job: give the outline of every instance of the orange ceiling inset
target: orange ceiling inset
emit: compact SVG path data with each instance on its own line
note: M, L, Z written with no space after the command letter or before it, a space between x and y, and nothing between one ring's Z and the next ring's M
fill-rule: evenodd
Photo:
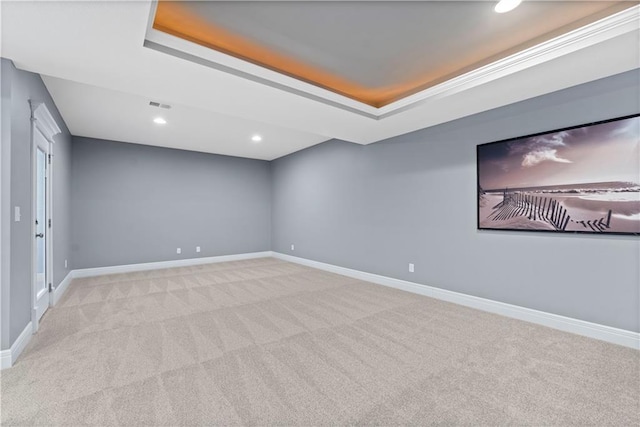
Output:
M256 41L229 30L200 16L183 1L158 1L153 25L154 29L221 52L342 95L377 108L381 107L476 68L543 41L586 23L579 15L575 17L576 21L572 23L565 23L549 33L547 28L542 33L535 34L524 44L513 46L499 53L484 48L474 53L475 57L459 58L440 70L429 70L402 80L371 87L338 74L327 70L265 46ZM614 6L605 11L586 18L590 21L623 9L636 2L614 2Z
M159 1L152 28L247 61L326 89L375 107L380 107L414 93L423 88L425 81L411 81L401 85L378 88L368 88L339 76L311 66L292 58L283 55L207 22L191 12L179 2L171 1Z

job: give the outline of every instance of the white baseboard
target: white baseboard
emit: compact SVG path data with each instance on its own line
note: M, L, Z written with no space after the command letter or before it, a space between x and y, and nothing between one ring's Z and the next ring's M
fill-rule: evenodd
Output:
M30 341L33 334L32 322L29 322L9 350L0 351L0 369L10 368L16 360L26 347Z
M83 269L73 270L72 278L80 278L97 276L109 274L114 274L170 268L225 262L258 258L271 257L273 253L270 251L259 252L219 256L166 261L145 263Z
M386 286L450 302L469 307L505 316L600 340L640 350L640 333L625 330L531 309L446 290L430 286L332 265L279 253L274 251L272 257L295 263Z
M11 350L4 350L0 351L0 370L8 368L12 366Z
M69 285L74 277L74 272L72 269L67 275L55 288L51 296L51 306L55 306L61 299L63 295L66 291Z

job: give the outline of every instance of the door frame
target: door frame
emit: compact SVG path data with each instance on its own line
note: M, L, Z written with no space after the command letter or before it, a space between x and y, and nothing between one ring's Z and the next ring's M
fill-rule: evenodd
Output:
M33 333L37 332L40 320L36 310L37 296L37 279L36 266L37 260L36 227L35 222L36 218L37 176L37 149L36 134L40 133L47 142L46 175L46 208L45 229L46 236L45 259L45 271L47 292L49 292L49 306L53 304L51 296L53 279L53 240L52 236L53 224L53 159L54 136L62 132L45 104L41 101L30 100L31 114L31 134L30 138L31 152L31 213L30 217L31 225L30 245L31 249L31 317Z

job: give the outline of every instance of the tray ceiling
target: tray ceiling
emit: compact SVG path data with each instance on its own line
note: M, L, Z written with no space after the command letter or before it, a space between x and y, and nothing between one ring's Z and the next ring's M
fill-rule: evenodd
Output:
M525 1L521 6L507 14L495 14L492 1L430 1L316 2L160 1L157 6L152 25L155 29L309 83L374 107L381 107L447 80L632 6L633 2L591 1Z

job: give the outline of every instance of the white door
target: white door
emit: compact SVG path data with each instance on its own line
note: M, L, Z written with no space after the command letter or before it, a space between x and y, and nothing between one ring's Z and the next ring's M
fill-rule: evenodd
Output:
M49 143L38 130L34 128L35 168L35 195L35 220L34 269L35 280L34 297L34 309L37 323L49 306L50 294L48 285L50 281L48 259L49 247L48 243L50 230L48 222L50 216L49 209L49 169L48 165L49 155Z

